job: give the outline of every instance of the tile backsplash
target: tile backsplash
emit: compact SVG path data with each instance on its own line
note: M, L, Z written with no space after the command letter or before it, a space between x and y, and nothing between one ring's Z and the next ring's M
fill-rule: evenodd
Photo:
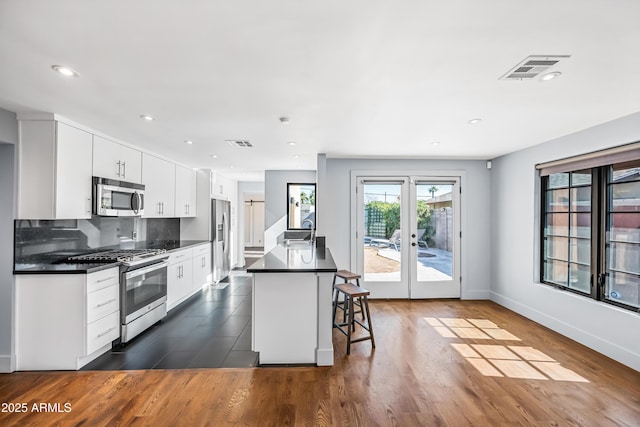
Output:
M25 262L44 261L49 261L104 248L132 249L144 242L150 242L180 239L180 218L151 219L124 217L108 217L94 216L89 220L80 219L62 220L14 220L14 259L16 264Z

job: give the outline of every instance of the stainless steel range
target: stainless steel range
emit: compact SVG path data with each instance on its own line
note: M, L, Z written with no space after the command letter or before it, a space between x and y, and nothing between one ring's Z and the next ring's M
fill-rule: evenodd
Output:
M167 260L169 256L164 249L134 249L132 250L111 250L71 257L67 260L72 262L101 263L121 262L120 273L120 300L121 326L120 343L124 344L166 316L167 312L166 304L167 298Z

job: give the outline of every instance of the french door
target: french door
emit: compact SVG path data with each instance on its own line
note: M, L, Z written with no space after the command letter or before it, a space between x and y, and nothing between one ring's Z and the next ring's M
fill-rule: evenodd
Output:
M358 176L356 180L356 262L358 271L363 273L362 283L371 293L372 298L460 298L460 185L458 177L413 176Z

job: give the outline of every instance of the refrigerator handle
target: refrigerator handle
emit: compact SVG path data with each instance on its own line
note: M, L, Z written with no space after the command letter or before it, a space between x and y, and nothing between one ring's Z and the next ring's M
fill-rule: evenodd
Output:
M227 241L226 243L227 237L226 239L227 229L227 224L226 211L223 211L222 216L223 229L222 232L223 233L222 240L222 245L223 253L226 249L226 247Z

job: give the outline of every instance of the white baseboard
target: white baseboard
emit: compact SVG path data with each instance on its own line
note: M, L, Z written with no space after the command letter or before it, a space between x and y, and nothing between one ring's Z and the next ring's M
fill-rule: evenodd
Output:
M16 361L15 355L0 355L0 373L10 373L15 371L15 359Z
M549 315L498 293L491 292L491 300L562 335L580 343L623 364L640 372L640 354L637 354L615 343L606 340L589 332L578 328L562 320Z
M461 299L466 300L487 300L491 299L491 292L488 290L466 290L468 291L463 290L462 292Z

